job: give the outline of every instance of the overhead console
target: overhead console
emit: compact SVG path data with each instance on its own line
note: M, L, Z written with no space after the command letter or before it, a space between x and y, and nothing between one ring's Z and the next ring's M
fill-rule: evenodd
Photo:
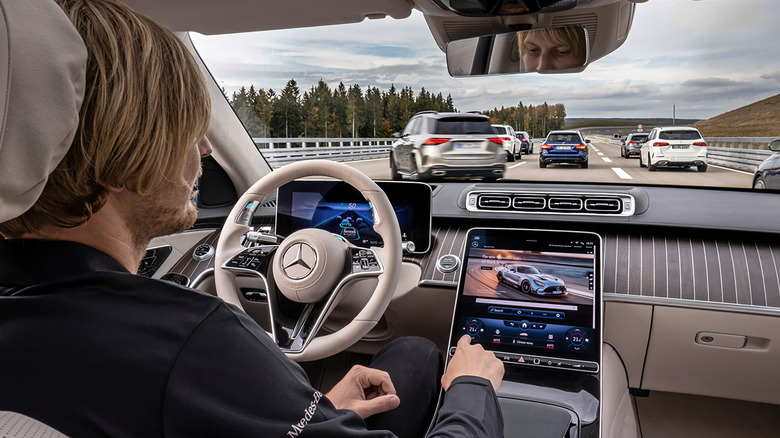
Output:
M449 343L448 360L455 353L458 340L466 334L505 363L506 373L499 395L505 418L517 418L521 411L539 413L505 431L505 436L564 437L598 436L601 391L602 326L601 269L602 262L601 239L596 233L527 229L474 228L468 231L462 256L463 261ZM549 425L550 418L555 418L558 423Z

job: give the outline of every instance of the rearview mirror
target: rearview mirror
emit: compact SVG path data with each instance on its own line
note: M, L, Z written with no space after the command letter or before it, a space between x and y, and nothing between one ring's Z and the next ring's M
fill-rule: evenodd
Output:
M769 145L769 149L772 151L776 152L780 151L780 139L779 139L772 141Z
M579 25L569 25L560 27L540 28L500 34L490 35L448 42L446 49L448 69L451 76L456 77L535 72L550 73L570 73L582 71L588 62L588 36L585 28Z

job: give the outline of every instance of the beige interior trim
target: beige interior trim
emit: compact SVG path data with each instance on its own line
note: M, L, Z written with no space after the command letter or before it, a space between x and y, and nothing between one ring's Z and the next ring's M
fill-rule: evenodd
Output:
M628 376L628 385L633 388L640 388L645 355L650 332L653 307L651 305L607 302L604 307L604 341L612 345L619 352L620 356L625 364Z
M778 382L778 366L780 359L780 318L724 312L655 306L652 328L642 382L642 389L692 394L775 404L780 404L780 394ZM697 335L701 332L729 335L723 336L724 342L720 342L718 334L711 343L697 342ZM731 342L734 336L744 336L744 346Z

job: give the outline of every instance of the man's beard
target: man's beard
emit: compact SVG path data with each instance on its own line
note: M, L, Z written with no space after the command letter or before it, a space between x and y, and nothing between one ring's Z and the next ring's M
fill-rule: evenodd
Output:
M138 207L133 213L128 223L134 246L146 248L151 239L161 236L180 233L192 227L197 219L197 210L191 202L184 208L183 203L184 192L189 197L194 193L190 187L185 187L183 183L177 183L175 189L168 189L163 192L159 191L143 198ZM167 186L174 183L166 182L163 186Z

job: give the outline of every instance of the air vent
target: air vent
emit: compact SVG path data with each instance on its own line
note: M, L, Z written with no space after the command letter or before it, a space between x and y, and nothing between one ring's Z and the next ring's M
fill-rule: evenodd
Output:
M550 198L548 202L549 202L549 209L554 210L578 211L583 208L583 203L582 199L578 198Z
M635 210L635 201L632 195L617 193L588 193L564 192L511 191L478 190L467 193L467 207L468 211L489 211L509 213L574 215L596 215L629 216L633 215Z
M619 199L607 198L589 198L585 200L585 210L592 212L610 212L612 213L621 211L622 204Z
M542 210L546 207L546 202L545 198L541 197L525 197L519 196L513 198L513 205L512 203L514 209L523 211L528 210Z
M510 196L502 195L484 195L479 197L479 207L482 209L509 209L512 205L512 199Z

